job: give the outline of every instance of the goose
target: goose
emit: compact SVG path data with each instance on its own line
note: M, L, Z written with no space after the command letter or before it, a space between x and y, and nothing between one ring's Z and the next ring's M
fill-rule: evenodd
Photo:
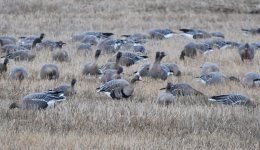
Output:
M253 72L248 72L250 73L246 73L243 78L242 80L242 84L247 87L250 88L260 87L260 74Z
M159 40L163 39L167 39L170 38L175 34L177 34L170 29L164 28L166 29L153 29L149 31L148 30L149 38L154 39L161 39Z
M212 72L219 72L220 70L218 64L209 62L207 62L205 63L200 66L201 70L201 76L206 75Z
M140 75L141 77L145 77L149 76L150 64L151 63L146 63L142 65L139 69L140 70L133 72L137 75Z
M209 33L205 31L199 29L195 29L181 28L183 29L178 29L184 33L179 34L182 36L184 36L188 38L195 39L204 39L214 37L224 38L224 34L220 32L213 32Z
M88 35L84 36L84 37L80 42L85 44L96 45L98 44L97 37L92 35Z
M146 43L146 39L150 38L149 37L149 34L143 33L134 33L136 34L128 35L121 35L121 36L126 38L127 41L131 41L135 43L139 43L142 44Z
M96 38L103 39L109 38L110 36L114 35L113 33L103 32L83 32L85 33L77 34L73 35L72 37L72 41L79 41L83 40L85 36L90 36L88 35L92 36L95 36Z
M62 91L64 94L64 96L71 96L75 94L76 94L75 85L77 81L75 78L73 78L70 84L63 84L53 89L55 91Z
M113 69L108 69L103 72L100 77L101 82L104 83L108 82L109 81L116 79L121 79L122 77L121 78L121 73L123 73L123 68L121 67L120 66L117 70Z
M52 51L56 49L60 49L64 47L62 46L67 44L62 41L48 40L42 40L42 41L39 45L43 47L43 48L47 48L51 50Z
M113 53L117 52L120 48L125 42L125 40L117 39L113 39L109 38L107 39L106 39L102 41L97 45L97 49L100 49L102 52L107 53Z
M3 63L0 63L0 74L7 71L7 65L9 61L9 59L7 58L5 58Z
M18 109L29 110L36 110L45 109L49 107L54 107L56 103L57 103L61 102L65 100L65 97L63 91L46 91L48 92L34 93L25 96L19 101L17 101L13 103L9 106L9 109L20 108Z
M186 55L186 57L195 58L197 56L197 52L198 53L202 54L203 53L205 54L211 51L212 51L212 47L209 47L211 46L205 43L196 43L192 42L184 46L184 48L181 53L180 58L180 60L184 60Z
M150 66L149 73L149 75L151 78L158 79L166 80L168 76L172 74L167 66L161 65L160 63L163 57L164 57L167 55L163 52L156 52L156 55L154 63Z
M214 85L221 84L225 84L229 81L238 81L239 83L239 79L237 79L237 78L233 76L229 77L225 76L223 73L219 72L212 72L207 74L206 74L199 77L201 82L207 85Z
M175 76L181 76L181 72L177 64L173 63L162 63L161 66L165 66L170 70L168 71L171 75L172 74Z
M14 59L16 61L33 61L35 59L36 55L35 51L29 50L21 50L12 52L7 51L7 55L3 57L6 57L10 59Z
M141 77L137 75L135 75L135 76L130 82L130 84L127 80L123 79L115 79L105 83L98 88L97 87L97 92L100 92L105 93L105 94L113 99L119 99L131 97L134 91L134 83L137 81L141 81Z
M17 67L12 68L10 72L10 75L11 79L20 81L20 82L25 79L28 78L28 73L27 69L21 66L17 66Z
M251 46L250 44L246 43L246 44L239 47L238 52L239 50L239 54L240 56L242 61L244 62L245 59L249 59L251 62L254 58L255 54L255 47Z
M260 28L246 28L248 29L245 28L240 29L245 33L243 34L248 34L255 35L260 34Z
M230 94L223 95L213 96L211 97L207 100L214 102L227 105L248 105L252 104L250 97L240 94L234 93Z
M4 39L8 39L8 40L12 41L12 44L16 44L17 40L15 37L11 36L0 36L0 40Z
M96 75L101 74L101 72L99 68L99 65L97 63L99 57L101 53L101 50L97 49L99 50L96 50L95 55L95 59L93 63L89 63L85 64L85 65L82 72L84 76L85 75Z
M40 71L40 75L41 79L45 79L52 80L52 79L54 80L59 78L59 70L57 65L53 64L46 64L44 65L43 65Z
M159 94L158 98L157 99L158 104L161 105L166 105L166 106L171 104L175 104L176 102L176 98L171 92L171 85L172 85L171 83L167 83L167 84L166 88L163 88L160 90L165 89L166 89L165 92Z
M35 44L41 43L45 35L43 32L40 36L41 37L36 37L32 36L28 37L19 37L22 38L22 39L19 45L21 48L22 49L28 49L28 50L32 49L37 45Z
M90 44L81 43L77 48L77 53L80 53L78 54L82 53L87 55L88 53L92 52L92 49Z
M52 59L53 61L64 62L68 62L69 60L69 56L67 51L65 50L59 49L61 50L55 50L52 54Z
M132 52L124 52L120 51L122 55L119 60L119 62L122 66L126 66L128 67L137 63L146 59L147 57L148 59L148 56L142 55ZM116 60L117 54L113 56L111 56L113 57L108 60L110 62L115 62Z
M169 86L172 87L168 90L175 96L189 96L193 95L198 96L204 96L204 94L197 90L193 88L192 87L192 86L186 83L183 83L173 84L171 82ZM164 89L163 87L162 89Z
M116 70L120 68L121 67L122 67L120 64L120 60L122 56L122 52L119 51L116 55L116 61L114 62L108 62L103 66L101 68L102 72L103 72L108 69L116 69Z
M13 41L9 39L5 38L0 38L0 46L3 47L7 45L14 44L14 45L17 44Z
M132 47L132 51L136 53L140 53L146 55L148 54L148 50L142 45L137 45Z

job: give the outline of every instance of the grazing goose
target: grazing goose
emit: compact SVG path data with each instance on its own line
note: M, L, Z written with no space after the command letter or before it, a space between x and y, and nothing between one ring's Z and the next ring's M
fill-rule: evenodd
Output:
M135 75L135 76L131 81L130 83L124 79L115 79L108 82L107 82L98 88L97 87L97 92L102 92L104 93L113 99L118 99L127 98L131 96L133 94L134 90L134 83L137 81L141 81L141 77L137 75Z
M128 41L131 41L137 43L143 44L146 43L146 39L150 38L149 37L149 35L145 33L134 33L136 34L128 35L122 35L122 37L126 37L127 42Z
M119 63L123 66L127 66L127 67L135 64L141 61L146 59L147 57L148 59L148 56L142 55L136 53L130 52L122 52L121 51L122 55L119 60ZM117 54L115 55L107 61L111 62L115 62L117 57Z
M189 96L193 95L198 96L204 96L204 94L197 90L191 87L192 86L186 83L182 83L176 84L169 83L171 84L171 87L169 91L175 96Z
M166 66L169 70L169 72L173 74L175 76L181 76L181 71L180 71L178 66L176 65L178 64L172 63L164 63L160 65L162 66Z
M20 81L20 82L25 79L28 78L28 72L26 68L22 67L15 67L11 69L10 74L11 79Z
M77 80L76 79L72 79L71 84L63 84L55 88L54 91L62 91L64 94L64 96L70 96L76 94L75 85Z
M133 72L137 75L140 75L142 77L149 76L150 64L148 63L146 63L142 65L139 69L140 70Z
M56 49L60 49L63 48L63 45L67 44L62 41L47 40L43 40L40 44L42 47L50 49L51 51Z
M178 29L184 33L181 34L179 34L188 38L197 39L202 39L214 37L224 38L224 34L220 32L215 32L209 33L205 31L197 29L188 29L182 28L184 29Z
M92 35L86 35L80 42L85 44L96 45L98 44L97 37Z
M108 62L103 66L101 68L102 72L108 69L115 69L116 70L120 68L121 67L120 62L120 60L122 56L122 52L119 51L116 55L116 62Z
M7 65L9 61L8 58L5 58L3 63L0 63L0 74L7 71Z
M61 91L46 91L48 92L34 93L30 94L23 97L21 101L19 101L12 103L9 107L9 109L20 108L20 109L29 110L36 110L45 109L49 107L54 107L56 103L64 101L65 99L64 93Z
M33 37L35 36L27 37L19 37L23 39L21 40L19 46L23 49L28 49L28 50L32 49L37 45L35 44L41 43L44 37L44 33L43 33L39 36L41 37Z
M12 52L7 51L7 55L5 57L9 58L10 59L14 59L16 61L32 61L34 60L36 56L36 52L32 50L21 50Z
M152 30L151 30L148 32L149 36L149 38L154 39L158 39L158 40L171 38L175 33L170 29L154 29Z
M52 53L52 57L53 61L64 62L68 62L69 60L69 56L67 51L65 50L59 49L61 50L56 50Z
M59 78L59 70L57 65L53 64L46 64L44 65L43 65L40 71L40 75L41 79L45 79L52 80L52 79L54 80Z
M121 73L123 73L123 68L121 67L120 66L117 70L113 69L108 69L103 72L100 77L101 82L104 83L108 82L109 81L116 79L121 79L122 77L121 78Z
M171 92L171 88L172 84L170 83L168 83L166 87L167 88L163 88L160 90L165 89L166 89L166 91L162 93L161 92L157 99L158 104L161 105L166 105L166 106L171 104L175 104L176 100L176 98Z
M253 72L248 72L250 73L246 73L242 80L242 84L247 87L250 88L260 87L260 74Z
M209 62L208 62L204 63L204 64L200 66L201 70L201 76L206 75L212 72L219 72L220 70L218 64Z
M229 81L234 81L239 82L241 81L237 78L233 76L228 77L223 74L224 73L218 72L213 72L206 74L199 77L201 82L207 85L214 85L221 84L225 84Z
M84 76L85 75L97 75L101 74L101 70L100 72L99 65L97 63L99 57L101 53L101 50L97 49L99 50L96 50L95 55L95 59L93 63L89 63L85 64L85 65L82 72Z
M116 39L112 39L108 38L109 39L106 39L102 41L98 44L97 49L99 49L103 52L101 53L116 53L125 42L125 40Z
M227 95L223 95L213 96L207 100L214 102L227 105L248 105L252 104L251 99L250 101L250 97L239 94L225 94Z
M246 43L246 44L239 47L238 52L239 50L239 54L240 56L242 61L244 62L245 59L249 59L251 62L254 58L255 54L255 47L250 45L251 44Z
M12 40L3 38L1 39L0 40L0 46L3 47L7 45L14 44L15 46L15 44Z
M85 36L95 36L96 38L103 39L108 38L113 35L114 35L113 33L99 32L83 32L85 33L77 34L72 36L72 41L81 41L83 40Z
M260 34L260 28L251 28L247 29L243 28L241 29L245 34L249 34L254 35Z
M142 45L137 45L132 47L132 51L136 53L140 53L146 55L148 54L148 50Z
M204 53L204 54L209 52L212 51L212 47L209 47L211 46L205 43L194 43L192 42L184 46L184 48L181 53L180 58L180 60L184 60L185 58L183 57L187 56L185 57L195 58L197 55L197 53L201 53L200 54Z
M0 40L7 39L13 42L12 43L12 44L16 44L17 40L15 37L11 36L0 36Z

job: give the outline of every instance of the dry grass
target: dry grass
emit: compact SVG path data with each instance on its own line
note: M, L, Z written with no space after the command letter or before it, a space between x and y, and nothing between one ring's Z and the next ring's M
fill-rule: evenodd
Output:
M159 0L155 1L121 1L117 0L112 2L107 0L90 1L80 0L67 1L57 0L30 0L25 2L20 0L4 0L0 4L0 35L13 35L17 37L21 35L36 34L43 32L51 39L59 39L68 43L66 47L73 61L66 63L55 63L60 67L61 77L56 81L44 81L39 78L40 67L46 63L53 63L51 59L51 52L45 51L39 52L33 63L27 62L10 62L9 68L18 65L27 67L31 77L20 86L15 82L10 80L7 75L0 78L0 145L1 149L260 149L260 130L259 105L254 110L242 107L232 107L209 104L205 98L180 98L175 106L161 107L156 104L156 99L160 88L165 86L168 81L175 82L188 82L195 88L209 96L236 91L250 96L256 104L260 103L260 97L258 89L250 89L244 88L240 85L232 83L224 87L220 86L208 87L199 83L193 78L199 74L199 66L207 61L218 63L224 73L242 78L245 73L250 71L259 72L260 56L257 52L254 64L242 63L236 49L221 50L202 56L195 60L188 59L184 62L179 61L179 55L184 45L192 41L181 37L175 37L171 39L162 41L150 41L146 46L149 51L150 61L153 61L155 51L162 50L168 52L164 62L176 62L185 76L179 78L171 77L166 81L146 79L138 83L133 97L129 100L115 101L95 92L95 88L101 85L96 77L83 77L81 73L84 63L93 60L92 56L81 56L76 53L76 44L70 41L70 35L84 31L106 31L113 32L117 35L139 32L143 32L156 27L168 27L176 31L182 27L193 27L200 28L210 31L221 31L225 34L227 39L243 42L256 42L260 37L243 36L240 31L241 27L257 27L260 23L260 16L247 14L258 4L257 0L232 0L227 2L220 0L209 2L205 0L191 1L170 0L166 1ZM27 94L33 92L51 89L63 82L69 82L74 77L78 79L77 88L78 94L56 108L37 112L17 110L8 110L9 104ZM125 69L127 79L131 78L132 74L142 64ZM100 64L105 63L109 56L101 56Z

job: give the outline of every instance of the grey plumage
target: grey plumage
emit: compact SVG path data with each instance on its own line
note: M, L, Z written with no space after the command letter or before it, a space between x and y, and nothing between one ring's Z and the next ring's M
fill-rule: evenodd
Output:
M229 105L249 105L251 104L251 100L250 97L244 95L238 94L226 94L228 95L223 95L213 96L208 100L210 101L222 104Z
M249 34L254 35L260 34L260 28L243 28L241 29L245 34Z
M239 47L238 52L239 50L239 54L240 56L242 61L244 62L245 59L249 59L251 62L254 58L255 54L255 47L250 45L251 44L246 43L246 44Z
M192 86L186 83L182 83L174 84L170 83L170 85L168 86L170 86L169 90L173 95L178 96L189 96L193 95L198 96L204 96L204 94L197 90L193 88L192 87Z
M228 82L228 77L226 77L223 73L219 72L213 72L200 76L200 81L205 84L208 85L213 85L222 84L226 84L227 80Z
M53 61L66 62L70 61L69 60L69 56L67 51L65 50L59 49L61 50L56 50L52 53L52 57Z
M35 51L31 50L20 50L20 51L8 52L6 56L4 56L10 59L14 59L16 61L33 61L36 56L36 55Z
M20 82L25 79L28 78L28 72L26 68L22 67L18 67L20 66L16 67L15 67L11 69L10 74L11 79L15 80L19 80Z
M195 58L200 52L200 54L210 52L212 49L212 47L206 43L196 43L192 42L184 46L184 48L181 53L180 58L180 60L184 60L186 55L186 57Z
M121 73L123 73L123 68L121 67L116 70L114 69L108 69L103 72L102 73L100 77L101 82L104 83L105 83L112 80L117 79L121 79L122 77L121 78Z
M6 57L2 63L0 63L0 74L7 71L7 65L9 61L8 57L7 59Z
M117 39L113 39L107 38L109 39L106 39L102 41L98 44L97 49L99 49L103 52L101 53L116 53L125 42L124 40Z
M246 73L242 80L242 84L247 87L251 88L260 87L260 74L258 73L252 72L248 72L250 73Z
M69 84L62 84L59 86L53 89L55 91L62 91L64 94L64 96L71 96L75 94L76 94L75 83L76 85L77 80L76 79L72 79L71 83Z
M95 58L93 63L89 63L85 64L82 72L83 75L96 75L101 74L101 72L99 68L99 65L97 63L99 57L101 53L101 50L97 49L99 50L96 50L95 54Z
M212 72L219 72L220 70L218 64L209 62L204 63L203 65L201 65L200 69L201 67L201 76L206 75Z
M198 29L191 29L185 28L181 29L178 29L184 33L180 34L181 35L189 38L196 39L203 39L207 38L216 37L224 38L224 34L220 32L208 32Z
M166 39L171 37L176 33L174 32L170 29L164 28L166 29L153 29L149 31L148 30L149 38L153 39L157 39L161 40L162 39Z
M175 104L176 100L176 98L171 92L171 88L172 84L171 83L167 83L167 85L165 89L166 89L165 92L159 94L158 98L157 99L158 104L161 105L166 105Z
M59 70L57 65L53 64L46 64L44 65L43 65L40 71L40 75L41 79L43 79L54 80L59 78Z
M119 51L116 55L116 61L114 62L108 62L104 65L101 67L102 72L103 72L108 69L116 69L116 70L120 68L121 67L122 67L120 63L120 60L122 56L122 52Z

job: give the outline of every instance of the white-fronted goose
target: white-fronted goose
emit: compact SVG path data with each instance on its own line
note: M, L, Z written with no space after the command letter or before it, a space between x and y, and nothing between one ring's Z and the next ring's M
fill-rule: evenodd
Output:
M1 39L0 40L0 46L3 47L7 45L14 44L15 46L16 42L15 44L12 40L3 38Z
M44 65L43 65L40 71L40 75L41 79L43 79L54 80L59 78L59 70L57 65L53 64L46 64Z
M193 95L198 96L204 96L204 94L197 90L193 88L192 87L192 86L186 83L181 83L175 84L169 83L172 85L170 85L171 87L169 91L175 96L189 96Z
M142 55L132 52L128 52L122 51L122 53L121 51L122 55L119 60L119 63L123 66L127 66L127 67L135 64L141 61L146 59L147 57L148 59L148 56ZM116 53L114 56L107 61L111 62L115 62L117 57L117 55Z
M167 83L167 84L166 88L163 88L160 90L165 89L165 92L159 94L158 98L157 99L158 104L161 105L166 105L166 106L171 104L175 104L176 100L176 98L171 92L171 85L172 85L171 83Z
M82 53L86 55L87 54L93 51L92 50L92 49L90 44L81 43L78 47L77 49L77 53L81 54Z
M28 72L26 68L22 67L15 67L11 69L10 74L11 79L20 81L20 82L25 79L28 78Z
M210 72L210 73L203 75L199 77L201 82L207 85L213 85L222 84L226 84L226 83L228 79L228 77L226 77L223 73L219 72Z
M204 64L200 66L201 70L200 76L201 74L201 76L206 75L212 72L219 72L220 70L218 64L209 62L208 62L204 63Z
M176 65L178 64L172 63L164 63L160 65L162 66L166 66L169 70L169 72L173 74L175 76L181 76L181 72L178 66Z
M51 50L51 51L56 49L60 49L63 48L63 45L67 44L62 41L48 40L41 40L43 41L39 44L45 48L47 48Z
M146 63L142 65L139 69L140 70L133 72L137 75L140 75L141 77L145 77L149 76L150 64L151 63Z
M122 52L119 51L116 55L116 61L114 62L108 62L103 66L101 68L102 72L103 72L108 69L115 69L116 70L120 68L121 67L120 62L120 60L122 56Z
M108 82L107 82L98 88L97 87L97 92L101 92L104 93L113 99L118 99L127 98L131 96L133 94L134 90L134 83L141 80L140 76L136 75L135 76L131 81L130 84L127 80L123 79L115 79Z
M92 36L95 36L96 38L103 39L108 38L113 35L114 35L113 33L103 32L91 32L87 31L89 32L84 32L80 34L76 34L72 36L72 41L79 41L84 40L82 39L86 36L90 36L88 35Z
M88 35L84 36L84 37L80 42L85 44L96 45L98 44L97 37L92 35Z
M11 52L7 51L7 55L5 57L9 58L10 59L14 59L16 61L33 61L36 56L36 52L32 50L19 50L21 51L17 51Z
M53 61L66 62L70 61L69 60L69 56L67 51L65 50L59 49L61 50L57 50L53 51L52 56Z
M21 40L19 45L21 48L22 49L28 49L28 50L32 49L37 45L35 44L41 43L43 39L45 34L43 33L39 36L41 37L30 36L32 37L19 37L23 39Z
M0 36L0 39L7 39L12 41L13 43L11 44L16 44L17 40L15 37L11 36Z
M7 71L7 65L9 61L7 57L6 59L5 57L4 62L0 63L0 74Z
M65 97L63 92L61 91L49 91L45 92L39 93L34 93L27 95L22 98L22 100L12 103L9 107L9 109L20 108L20 109L29 110L34 110L45 109L49 107L54 107L55 103L61 102L65 100Z
M122 77L121 78L121 73L123 73L123 68L121 67L120 66L117 70L113 69L108 69L103 72L102 73L100 77L101 82L104 83L105 83L112 80L117 79L121 79Z
M246 44L239 47L238 52L239 50L239 54L240 56L242 61L244 62L245 59L249 59L251 62L254 58L255 54L255 47L250 45L251 44L246 43Z
M198 29L193 29L181 28L183 29L178 29L184 33L180 34L181 35L189 38L196 39L202 39L214 37L224 38L224 34L220 32L211 32L211 33Z
M89 63L85 64L85 65L82 72L84 76L85 75L97 75L101 74L101 72L99 68L99 65L97 63L99 57L101 53L101 50L97 49L99 50L96 50L95 54L95 58L93 63Z
M76 94L75 85L77 80L76 79L72 79L71 84L63 84L55 88L54 91L62 91L63 92L65 96L70 96Z
M248 29L245 28L240 29L246 34L248 34L255 35L260 34L260 28L246 28Z
M171 37L175 34L177 34L170 29L167 29L167 28L165 29L155 29L148 31L149 37L149 38L154 39L161 39L159 40L163 39L167 39Z
M235 94L236 93L232 94L228 94L224 95L213 96L207 100L214 102L227 105L251 105L252 103L250 97L240 94Z
M242 84L247 87L250 88L260 87L260 74L258 73L252 72L248 72L250 73L246 73L242 80Z
M116 53L125 42L125 40L116 39L112 39L108 38L109 39L106 39L102 41L98 44L97 49L101 50L103 54L104 53Z
M186 55L186 57L194 58L199 54L197 53L203 54L204 52L204 54L209 52L212 51L212 47L209 47L211 46L205 43L196 43L192 42L184 46L184 48L181 53L180 58L180 60L184 60Z

